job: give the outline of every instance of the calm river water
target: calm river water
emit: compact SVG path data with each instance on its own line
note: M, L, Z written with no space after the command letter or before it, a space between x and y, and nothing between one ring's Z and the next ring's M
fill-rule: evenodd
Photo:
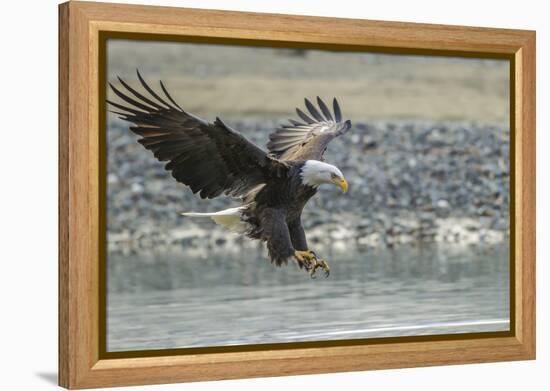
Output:
M238 254L221 254L209 259L190 259L184 251L143 255L110 255L108 261L107 350L114 351L269 343L454 333L509 330L509 264L507 247L446 247L411 247L363 252L323 254L332 267L328 280L320 276L313 281L293 264L280 269L271 266L261 251Z

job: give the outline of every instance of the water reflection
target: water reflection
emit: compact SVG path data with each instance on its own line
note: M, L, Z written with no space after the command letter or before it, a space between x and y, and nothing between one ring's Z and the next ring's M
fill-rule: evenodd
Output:
M220 254L207 259L189 258L184 249L173 252L134 256L110 255L108 261L108 351L171 348L354 338L509 330L509 272L508 251L506 247L453 247L442 247L409 247L387 250L324 254L331 262L331 277L312 280L294 266L277 269L270 265L262 251L237 254Z

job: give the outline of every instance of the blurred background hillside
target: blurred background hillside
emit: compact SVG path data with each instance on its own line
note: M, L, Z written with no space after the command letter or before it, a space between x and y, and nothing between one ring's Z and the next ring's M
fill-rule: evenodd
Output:
M383 119L408 119L478 121L508 126L509 106L509 65L508 61L441 57L433 57L288 49L113 40L109 42L108 75L113 80L117 74L130 82L136 81L135 69L139 68L146 79L153 81L161 78L167 85L171 93L182 106L204 118L212 118L218 115L228 119L240 119L254 117L282 120L293 114L293 106L302 105L303 97L338 97L342 102L345 114L356 122Z

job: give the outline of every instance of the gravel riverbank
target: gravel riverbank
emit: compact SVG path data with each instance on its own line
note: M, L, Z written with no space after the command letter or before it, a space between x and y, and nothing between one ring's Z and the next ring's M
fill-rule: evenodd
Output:
M344 249L351 245L363 248L430 242L468 244L487 243L496 244L508 239L509 230L509 131L497 125L447 121L439 122L398 120L394 121L354 122L351 132L331 143L326 154L326 161L339 167L349 181L350 193L343 195L336 188L323 187L304 209L303 222L311 247L318 249ZM238 200L226 199L202 200L183 185L176 182L155 158L140 145L125 123L110 115L108 127L108 252L130 252L180 246L198 253L207 249L238 251L258 244L223 230L208 219L193 219L180 216L181 211L214 211L238 205ZM226 121L259 145L264 146L268 134L279 124L271 120L251 119L246 121Z

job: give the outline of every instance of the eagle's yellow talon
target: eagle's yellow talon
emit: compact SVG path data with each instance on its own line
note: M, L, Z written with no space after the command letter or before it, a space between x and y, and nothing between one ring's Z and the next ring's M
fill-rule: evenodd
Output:
M316 279L316 272L319 268L323 269L326 279L330 274L330 267L326 261L318 258L315 252L309 250L307 251L302 251L296 250L294 255L300 267L303 267L309 272L312 279Z
M325 260L315 258L315 263L311 270L310 275L311 278L314 279L316 278L316 271L318 268L322 268L324 270L325 278L328 278L330 274L330 268L328 264Z
M319 260L321 261L319 262L324 271L325 275L325 278L328 278L330 274L330 268L327 262L323 260Z
M305 251L295 250L294 256L298 263L300 267L304 267L307 271L309 271L316 266L317 260L315 253L312 251L307 250Z

